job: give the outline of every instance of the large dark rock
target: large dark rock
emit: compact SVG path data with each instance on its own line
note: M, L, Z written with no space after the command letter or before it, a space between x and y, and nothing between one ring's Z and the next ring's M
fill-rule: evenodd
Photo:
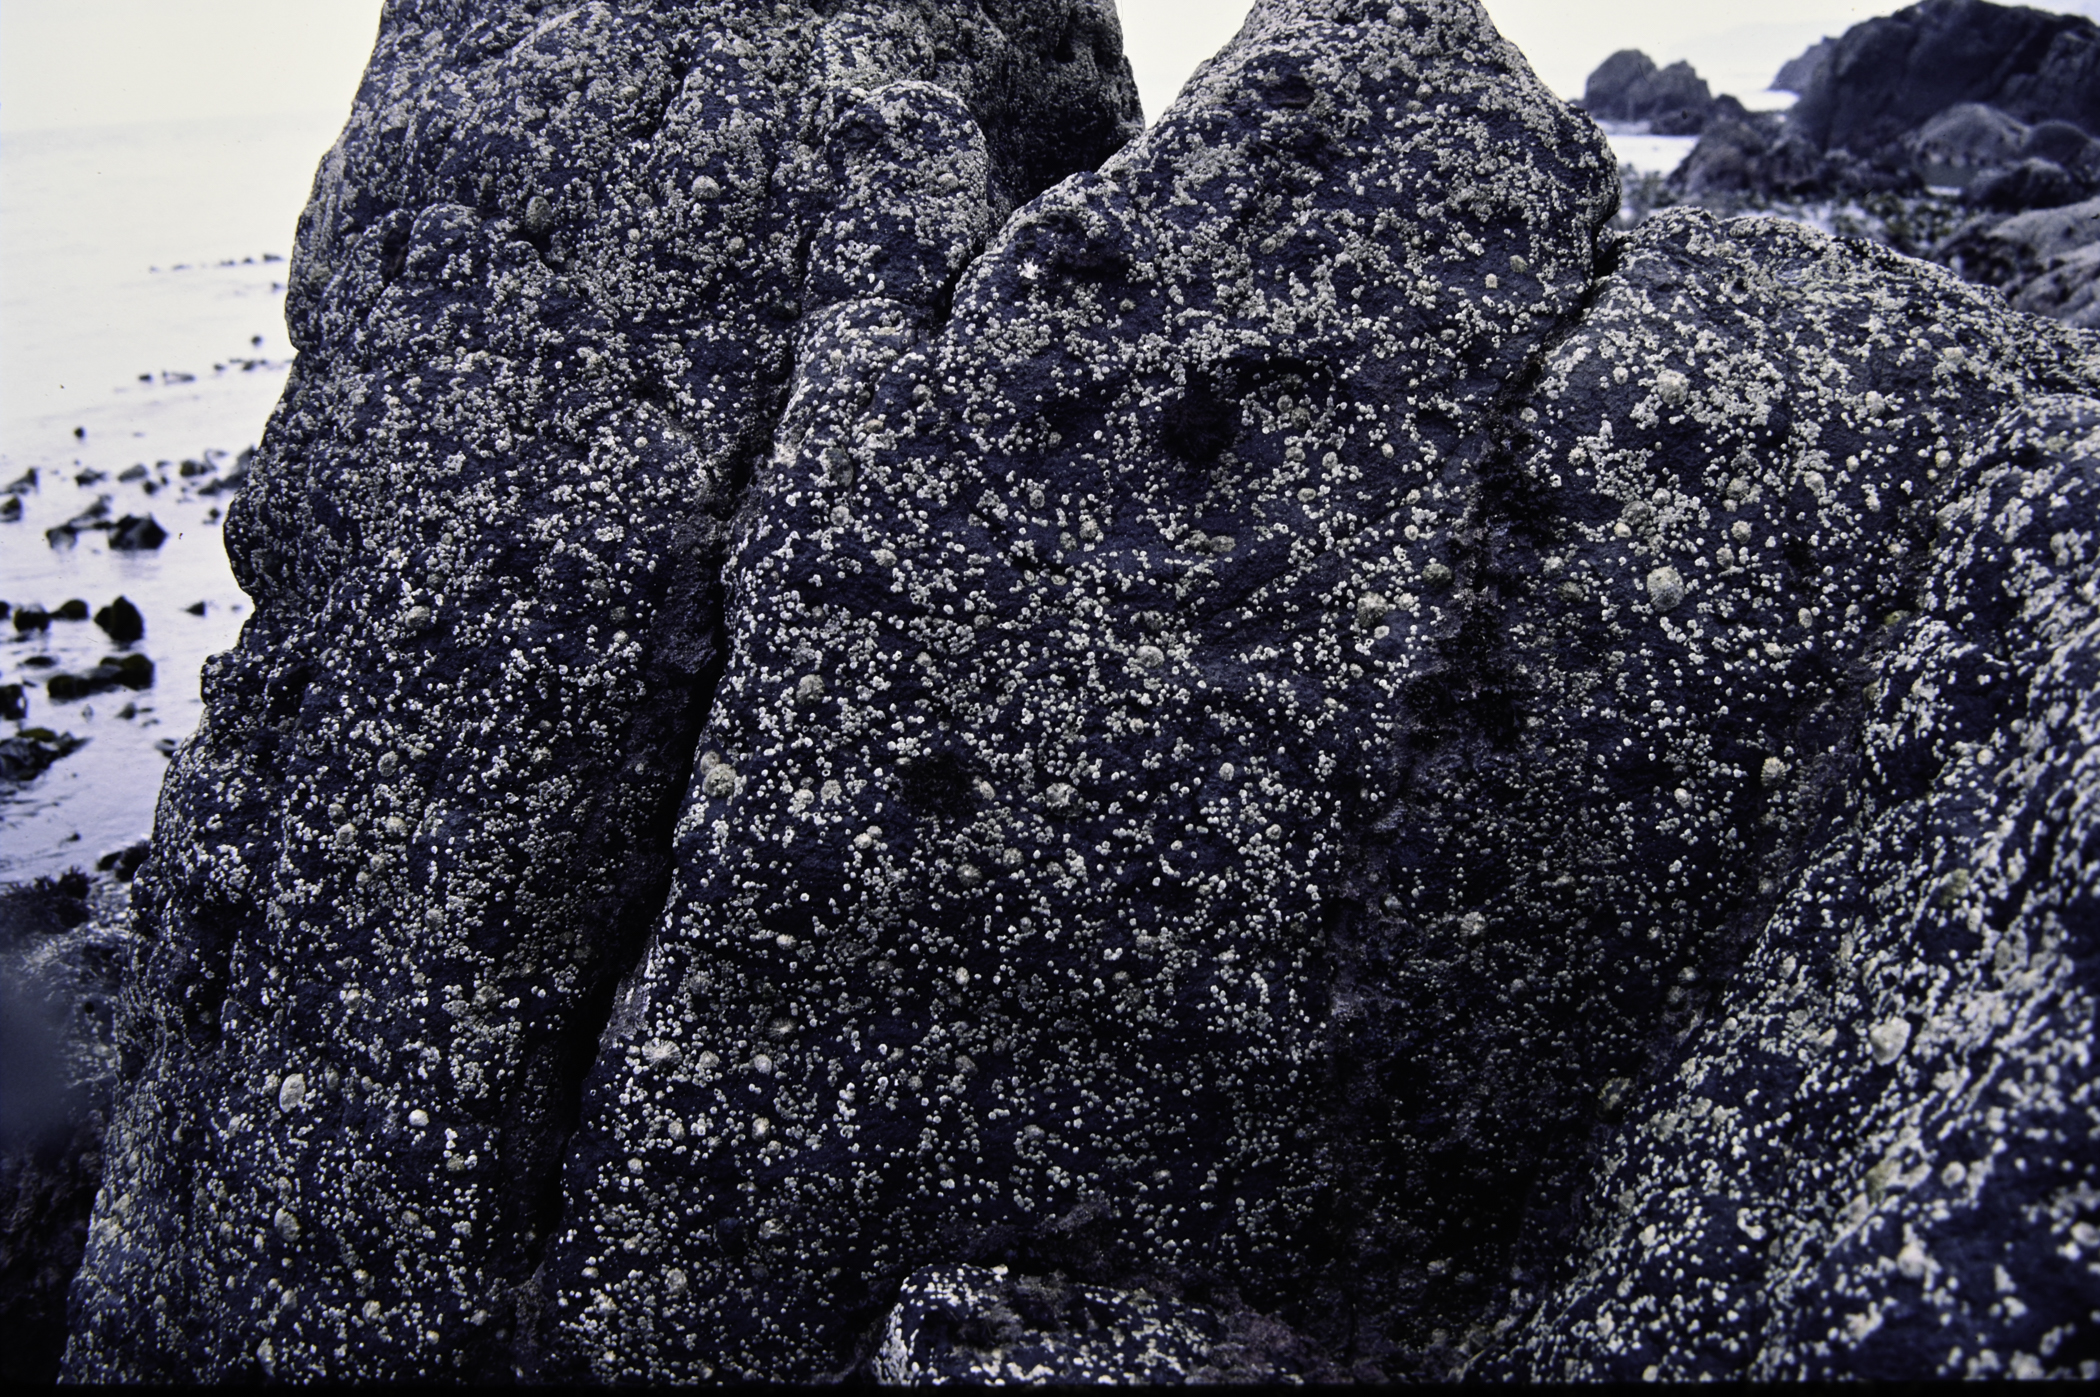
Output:
M258 615L210 677L211 717L172 774L139 892L144 949L124 1102L75 1303L70 1372L83 1378L525 1376L549 1380L1135 1378L1929 1374L1953 1343L2017 1372L2089 1362L2093 973L2091 498L2100 343L1926 265L1780 221L1666 212L1628 241L1611 232L1615 170L1594 126L1550 97L1472 1L1265 0L1154 129L1108 157L1131 103L1104 13L1042 6L514 13L393 9L353 124L318 184L293 282L300 365L228 531ZM1962 1279L1954 1302L1901 1290L1938 1266Z
M1982 0L1928 0L1888 16L1869 20L1846 31L1813 72L1789 116L1789 126L1819 149L1844 148L1869 159L1896 145L1907 134L1958 103L1985 103L2027 124L2057 118L2091 133L2100 132L2100 25L2082 16L1992 4Z
M824 277L917 277L936 295L1015 204L1121 145L1139 114L1112 12L1090 0L1000 0L986 4L583 4L392 4L349 125L319 172L289 277L296 370L225 530L233 567L256 605L238 648L207 665L205 722L171 769L138 891L142 1012L126 1031L134 1082L113 1136L104 1206L78 1289L70 1372L96 1380L507 1375L558 1196L554 1176L612 985L661 911L671 864L671 832L722 657L720 567L729 528L784 402L804 308L840 294ZM971 162L949 145L900 151L939 214L938 265L892 265L910 230L840 214L838 176L871 93L919 82L939 112L982 133Z
M2100 966L2100 824L2092 786L2100 721L2100 635L2092 522L2100 508L2100 400L2072 396L2035 399L1965 450L1958 469L1921 484L1924 551L1843 699L1850 711L1801 791L1815 824L1703 1022L1691 1027L1608 1137L1570 1279L1520 1334L1510 1368L1542 1378L2100 1377L2100 1124L2096 1124L2096 966Z

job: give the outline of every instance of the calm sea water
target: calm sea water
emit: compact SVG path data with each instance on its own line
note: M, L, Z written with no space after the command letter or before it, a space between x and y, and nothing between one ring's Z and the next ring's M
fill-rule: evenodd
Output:
M292 358L283 323L284 262L313 171L340 123L318 115L257 122L180 124L0 134L0 487L34 473L17 521L0 522L0 601L51 610L76 597L94 611L123 595L144 615L145 635L133 648L154 661L153 686L52 702L44 686L53 673L82 673L121 648L90 620L19 632L12 617L0 621L0 685L27 685L28 715L0 732L42 727L84 738L87 744L28 784L0 782L0 881L83 867L147 835L169 752L199 721L198 674L204 658L233 644L248 607L227 565L219 525L230 494L206 492L260 436ZM119 552L101 530L53 543L46 531L101 507L110 518L151 516L168 537L157 551Z

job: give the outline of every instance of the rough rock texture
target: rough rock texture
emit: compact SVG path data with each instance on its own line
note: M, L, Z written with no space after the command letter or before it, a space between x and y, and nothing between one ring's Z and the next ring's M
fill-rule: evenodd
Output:
M146 870L131 1085L76 1300L71 1371L83 1377L526 1375L549 1379L1143 1377L1935 1372L1927 1330L2014 1369L2093 1362L2092 909L2092 442L2100 343L1918 262L1780 221L1670 212L1619 238L1611 160L1594 126L1550 97L1471 0L1266 0L1150 133L1031 200L1059 122L1113 144L1129 104L1107 17L1089 9L573 10L545 20L394 10L353 128L319 184L296 282L302 363L230 535L260 607L170 785Z
M1884 624L1849 727L1820 774L1815 835L1756 932L1716 1014L1693 1032L1608 1144L1574 1278L1520 1337L1516 1369L1544 1378L2100 1377L2100 1092L2093 1059L2100 911L2100 400L2042 397L2013 413L1927 495L1931 559Z
M57 1378L64 1345L67 1289L82 1256L101 1163L100 1154L118 1070L112 1023L129 951L121 887L75 873L0 890L0 1383L45 1384Z
M140 1014L127 1031L139 1073L117 1129L90 1255L77 1290L71 1372L89 1378L473 1375L509 1371L519 1305L556 1204L555 1169L611 986L663 904L673 822L721 657L718 575L727 528L786 394L800 306L837 295L825 275L943 277L1016 202L1117 148L1138 111L1112 12L1090 0L746 5L422 1L390 5L351 122L319 174L292 268L289 313L298 366L226 529L232 563L257 607L238 648L207 667L207 718L170 773L140 891ZM923 169L944 190L939 267L890 267L898 229L856 230L835 215L834 164L868 92L920 82L984 132L978 161Z
M1352 1358L1388 1348L1390 1321L1423 1286L1409 1231L1460 1226L1473 1180L1441 1159L1374 1148L1377 1112L1344 1108L1357 995L1337 973L1350 951L1360 856L1408 780L1408 737L1444 635L1461 624L1451 538L1527 365L1580 308L1616 182L1596 129L1550 96L1470 0L1389 8L1337 0L1271 0L1144 138L1021 212L965 276L944 319L904 296L812 306L797 388L729 569L731 659L705 732L667 915L616 1005L569 1160L566 1223L549 1262L564 1348L599 1378L685 1379L723 1372L806 1377L845 1366L910 1273L955 1260L1204 1297L1223 1288Z

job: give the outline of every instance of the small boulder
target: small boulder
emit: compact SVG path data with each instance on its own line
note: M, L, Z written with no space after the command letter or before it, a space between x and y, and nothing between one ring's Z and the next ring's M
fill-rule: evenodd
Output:
M2051 160L2026 159L2009 168L1982 176L1969 190L1970 201L1982 207L2010 212L2060 207L2080 201L2088 192L2087 185Z
M120 596L95 613L94 619L115 643L124 646L132 645L142 638L145 630L143 617L134 604L124 597Z
M139 690L150 687L154 682L155 668L152 661L142 654L107 657L84 674L55 673L45 684L47 695L53 701L67 701L122 687Z
M118 520L112 528L110 547L122 551L146 551L157 550L169 536L151 515L140 517L127 515Z

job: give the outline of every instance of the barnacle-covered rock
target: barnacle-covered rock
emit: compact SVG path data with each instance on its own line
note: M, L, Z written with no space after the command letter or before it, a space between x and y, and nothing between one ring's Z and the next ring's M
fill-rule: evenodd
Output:
M2096 343L1914 262L1787 223L1668 212L1624 240L1601 136L1542 89L1473 0L1265 0L1154 129L1111 156L1132 107L1105 10L987 2L986 6L398 7L305 224L292 304L301 364L228 533L258 615L211 676L209 722L172 773L145 871L134 1066L75 1306L79 1377L529 1376L561 1380L1089 1378L1855 1374L2072 1370L2092 1360L2090 646Z
M992 1384L1039 1382L1145 1384L1255 1381L1304 1376L1287 1336L1279 1348L1272 1330L1235 1325L1216 1314L1140 1292L1070 1284L1060 1279L1010 1275L1005 1266L931 1268L907 1279L885 1323L871 1371L878 1381L893 1385Z
M257 606L238 648L207 666L205 723L171 770L138 900L145 950L129 1049L142 1065L114 1133L94 1242L77 1290L71 1370L78 1378L199 1380L509 1374L552 1207L554 1172L611 987L664 900L673 820L721 659L718 577L730 520L781 412L803 303L837 288L806 284L812 257L880 281L898 230L869 222L824 155L891 114L879 92L914 84L935 128L881 127L890 160L940 185L944 262L918 269L938 286L1008 209L1073 170L1093 167L1135 129L1136 101L1111 10L1090 0L975 5L439 2L390 4L349 126L320 169L291 270L289 319L299 361L226 529L232 564ZM957 123L977 134L974 163L952 159Z
M1453 1347L1469 1363L1566 1272L1570 1223L1612 1200L1592 1182L1591 1128L1620 1119L1671 1063L1671 1040L1732 1014L1741 950L1769 920L1850 782L1865 687L1882 668L1933 556L1934 508L1975 471L1975 456L1999 416L2042 394L2093 391L2100 363L2090 336L2027 318L1932 267L1774 219L1716 220L1685 210L1658 217L1623 247L1578 328L1556 344L1514 414L1507 455L1484 472L1461 565L1473 603L1414 714L1415 780L1399 805L1344 973L1370 983L1365 1040L1410 1043L1404 1071L1365 1052L1360 1093L1385 1092L1377 1148L1415 1160L1409 1186L1377 1206L1414 1229L1445 1304L1471 1288L1476 1314ZM1472 1207L1419 1206L1469 1177Z
M1905 582L1906 609L1885 618L1842 742L1826 757L1815 830L1704 1022L1692 1029L1607 1142L1569 1280L1521 1333L1511 1367L1540 1378L2085 1377L2100 1371L2093 1303L2100 1294L2100 1090L2093 1056L2100 929L2100 609L2100 400L2039 397L2006 417L1930 495L1929 563Z
M1348 1153L1362 1126L1333 1090L1356 1020L1331 975L1366 840L1409 780L1398 758L1417 679L1462 605L1446 583L1479 462L1492 454L1508 389L1580 308L1616 184L1601 138L1543 88L1470 0L1386 7L1350 0L1269 0L1144 138L1020 210L964 275L946 312L907 280L808 310L795 389L728 569L730 660L701 741L711 764L680 817L678 871L665 917L618 1000L569 1161L565 1220L546 1273L574 1371L664 1381L727 1374L808 1377L845 1367L909 1275L928 1265L976 1260L1118 1286L1142 1275L1181 1291L1211 1283L1339 1348L1378 1352L1398 1308L1389 1232L1362 1210L1404 1186L1387 1161ZM889 180L888 227L943 231L907 208L923 194Z

